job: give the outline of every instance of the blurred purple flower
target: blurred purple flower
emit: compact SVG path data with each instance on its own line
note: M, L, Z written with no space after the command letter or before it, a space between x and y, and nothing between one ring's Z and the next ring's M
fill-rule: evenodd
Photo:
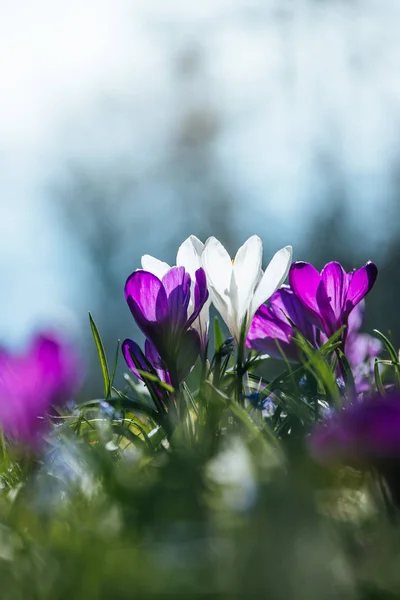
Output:
M29 446L36 448L40 446L43 434L48 430L48 417L51 413L51 405L60 405L68 401L71 395L79 386L81 373L77 356L71 347L52 334L41 333L35 336L30 346L24 354L16 355L10 353L3 349L0 352L0 424L6 434Z
M133 316L137 324L147 338L149 343L144 351L148 361L163 372L167 372L172 384L177 387L182 379L182 374L189 371L194 364L200 351L200 340L198 332L191 328L208 298L208 293L205 274L202 267L196 271L193 293L193 304L192 311L188 314L189 303L191 296L191 280L190 276L183 267L171 267L161 279L149 272L142 270L135 271L128 279L125 286L125 296ZM132 369L129 348L136 356L139 347L130 339L124 341L124 356L128 364ZM191 362L189 370L186 366Z
M313 454L318 460L324 463L330 463L339 461L358 466L375 466L385 478L391 490L394 499L400 506L400 396L398 392L385 397L376 395L351 404L345 407L339 412L335 413L316 427L310 436L310 447Z
M344 350L346 356L348 360L353 373L357 393L367 392L370 388L370 383L373 375L374 363L376 357L382 352L383 348L381 341L366 333L360 333L360 329L362 325L365 311L365 303L361 302L350 314L348 320L348 330Z
M252 321L246 342L248 347L258 352L265 353L277 358L282 358L281 349L289 361L296 362L300 360L299 348L293 340L295 333L290 321L294 324L305 337L312 343L314 347L318 347L320 333L312 321L312 316L289 287L282 287L273 294L267 304L263 304L257 311Z
M337 262L329 262L320 273L310 264L303 262L294 262L289 272L289 281L291 288L307 309L313 314L315 322L329 337L344 325L347 325L348 318L353 309L364 298L374 285L378 271L376 265L369 261L366 265L355 271L346 273L341 265ZM344 340L347 335L344 331Z

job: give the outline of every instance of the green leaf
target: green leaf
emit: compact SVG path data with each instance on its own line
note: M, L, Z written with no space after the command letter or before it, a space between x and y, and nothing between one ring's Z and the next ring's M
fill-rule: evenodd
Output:
M320 351L315 349L306 338L302 335L300 331L296 329L296 337L293 339L303 352L307 360L304 365L316 379L320 385L324 388L329 395L335 405L338 406L341 404L340 394L336 382L336 378L325 358Z
M384 388L379 369L379 363L376 359L374 365L374 370L375 382L378 390L381 395L384 396L386 395L386 392Z
M126 438L130 442L134 445L140 448L144 448L148 444L141 439L140 437L128 428L123 426L120 424L113 424L112 429L113 433ZM150 444L150 449L152 449L151 442ZM133 424L137 427L136 423Z
M142 378L149 380L156 383L162 388L170 392L174 392L174 388L169 384L160 380L155 374L139 369L137 369L138 373L139 374L140 374Z
M348 387L354 394L355 390L355 383L353 374L349 363L347 358L343 352L338 348L337 353L340 364L341 365L345 381L346 387Z
M217 316L215 316L214 321L214 336L215 352L220 352L221 349L223 345L224 341L223 335L220 327L219 320Z
M118 363L120 347L120 341L118 338L117 342L117 346L116 351L113 368L111 377L110 382L110 388L112 388L114 381L117 367Z
M89 313L89 318L91 327L99 358L104 384L104 395L107 400L111 395L111 384L108 366L107 360L103 344L97 327L94 321L90 312Z
M345 326L343 326L335 332L319 349L319 350L322 354L335 350L338 346L342 344L340 339L345 328Z
M374 331L383 343L390 355L392 361L394 365L398 364L398 356L396 351L394 347L387 337L377 329L372 330Z
M382 342L386 348L390 355L391 360L395 370L395 374L396 382L397 386L400 387L400 366L398 356L398 354L389 339L377 329L373 330Z

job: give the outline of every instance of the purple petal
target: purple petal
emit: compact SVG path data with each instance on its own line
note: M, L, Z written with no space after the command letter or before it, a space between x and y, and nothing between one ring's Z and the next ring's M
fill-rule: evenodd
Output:
M345 345L345 353L352 368L356 368L362 365L366 360L377 357L382 351L383 347L381 341L366 333L356 333L358 334L353 334L347 337Z
M365 462L400 456L400 398L396 396L389 396L384 398L380 397L365 400L344 409L317 427L311 437L311 446L316 456L322 460L343 459L353 462Z
M330 262L322 270L321 275L329 303L332 309L337 322L340 322L345 304L349 281L347 274L339 262Z
M322 280L317 290L316 298L319 308L319 312L322 324L322 327L326 334L329 336L333 335L342 325L342 321L336 318L325 289L324 282L323 284Z
M349 337L356 333L360 330L364 320L365 306L365 302L361 301L351 312L348 318L347 329L347 336Z
M168 320L170 324L178 329L184 326L187 320L187 310L190 299L190 283L191 285L190 275L186 273L184 267L173 267L163 276L162 283L166 293L168 308Z
M168 316L168 305L166 292L161 281L154 275L146 271L139 270L134 272L128 279L125 286L125 296L130 309L137 324L144 334L153 341L160 337L159 325L164 323Z
M285 321L282 317L278 317L265 305L261 305L257 311L252 321L246 341L247 346L258 352L265 353L277 358L281 359L282 355L278 347L280 347L289 360L298 360L298 350L296 344L291 341L293 330L289 323Z
M203 268L199 268L195 273L194 298L194 305L193 312L190 316L188 320L188 325L191 325L199 315L201 310L208 299L209 295L207 284L206 276L205 272Z
M354 307L366 296L373 286L376 280L378 274L378 270L376 266L373 262L369 261L366 265L355 271L352 275L349 285L345 308L348 315Z
M64 403L75 390L80 380L80 371L78 367L78 359L71 347L53 335L47 334L40 334L35 337L26 353L18 356L12 355L3 350L1 354L0 365L0 423L7 434L34 448L39 448L43 440L43 436L48 428L48 417L53 412L52 405Z
M307 308L319 316L319 307L316 298L318 288L321 282L321 277L317 270L309 263L297 261L291 265L289 273L289 282L290 286L296 295Z
M288 317L299 330L309 341L315 345L315 329L313 315L304 306L291 289L287 287L283 287L273 294L269 301L270 307L273 314L288 324Z
M130 339L126 339L122 344L121 349L126 362L131 371L134 373L137 378L142 379L144 378L139 374L138 369L145 371L148 371L148 367L143 353L140 347L137 343Z
M160 380L166 383L171 383L170 377L168 372L166 369L158 352L154 345L148 340L146 338L145 345L145 355L150 364L153 366Z
M31 361L37 361L43 380L46 384L47 389L54 397L53 401L59 404L68 398L79 386L82 380L82 372L78 355L72 347L68 343L52 333L42 333L35 336L33 339L29 355Z

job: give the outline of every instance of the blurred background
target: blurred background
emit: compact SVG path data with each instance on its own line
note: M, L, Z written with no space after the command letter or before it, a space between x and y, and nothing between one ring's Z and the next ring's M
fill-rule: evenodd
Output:
M264 240L265 262L282 245L293 244L296 260L308 260L321 268L328 260L339 260L349 269L373 259L380 268L379 280L368 301L366 329L379 328L400 343L400 321L397 312L400 277L400 3L396 0L203 0L199 2L140 0L11 0L0 1L0 278L1 284L0 341L18 347L39 327L65 328L81 345L94 391L102 388L86 312L92 312L111 358L118 338L133 337L136 332L122 293L126 277L140 265L140 256L146 252L174 264L177 247L192 232L203 240L215 234L233 254L248 236L256 232Z

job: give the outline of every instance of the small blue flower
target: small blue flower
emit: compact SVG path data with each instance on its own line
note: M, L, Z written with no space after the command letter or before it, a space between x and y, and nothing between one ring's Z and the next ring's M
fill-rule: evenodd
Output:
M254 391L246 395L242 396L251 402L249 403L256 409L262 409L263 405L263 401L262 401L260 392L258 391Z
M262 408L262 415L264 418L268 418L272 417L275 412L276 408L276 405L271 398L272 397L269 397L264 400Z
M219 351L220 356L227 356L233 354L235 346L234 339L233 337L228 337L224 342Z
M111 419L115 417L115 412L112 406L107 402L103 400L99 403L102 412L104 416Z
M276 409L276 405L273 401L271 396L266 398L262 398L260 391L254 391L249 394L244 396L244 398L248 399L253 407L254 408L262 411L264 417L269 417L273 415Z

